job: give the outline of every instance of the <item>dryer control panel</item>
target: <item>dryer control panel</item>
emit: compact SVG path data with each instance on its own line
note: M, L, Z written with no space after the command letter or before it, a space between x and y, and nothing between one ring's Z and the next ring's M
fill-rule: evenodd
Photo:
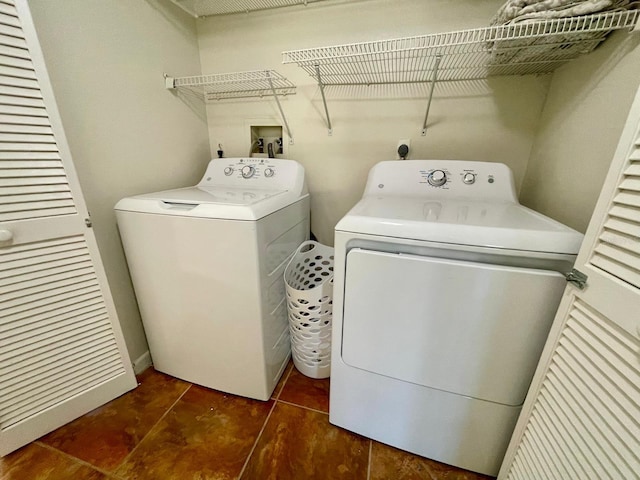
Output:
M406 160L380 162L371 169L365 190L365 195L385 195L424 196L440 198L477 198L484 201L491 200L517 201L512 172L506 165L499 163L456 160Z

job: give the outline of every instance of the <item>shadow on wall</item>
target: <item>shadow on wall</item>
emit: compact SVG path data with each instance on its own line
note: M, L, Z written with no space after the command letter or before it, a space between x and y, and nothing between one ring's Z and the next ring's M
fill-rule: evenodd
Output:
M202 122L207 123L206 104L203 95L199 95L198 93L188 90L169 89L168 91L183 102Z
M353 85L325 86L325 93L328 100L353 101L372 99L379 101L391 101L399 99L416 99L425 100L429 97L430 83L424 83L367 85ZM461 98L459 97L469 98L493 95L493 91L486 80L464 80L462 81L452 81L438 82L434 90L434 99Z
M146 3L157 12L173 27L173 30L177 32L189 41L193 36L195 19L179 7L168 1L158 0L145 0ZM174 90L169 90L174 96L178 98L193 111L200 120L206 123L207 119L205 103L201 96L194 92L186 90L182 91ZM168 75L182 75L184 72L163 72ZM159 83L164 79L158 79Z
M174 27L175 31L179 32L187 39L193 38L194 24L196 20L181 8L169 1L163 0L144 0L148 5L156 11L169 23Z
M342 114L342 122L346 119L356 120L364 113L360 107L364 106L363 101L374 102L378 105L374 110L384 116L385 104L395 104L393 112L415 112L416 129L422 122L428 103L431 84L422 82L407 84L339 85L328 85L324 87L329 112L333 123L337 118L338 111ZM488 80L484 79L471 80L445 81L436 83L433 94L433 102L434 106L443 102L454 101L485 100L490 101L494 98L503 94L504 87L493 88ZM325 113L320 88L316 85L303 85L298 87L298 93L308 98L311 106L316 113L317 117L326 121ZM428 127L432 128L444 120L435 107L428 119ZM343 107L337 108L337 102L344 106L350 105L346 111L351 110L353 117L344 116L345 111ZM398 109L398 101L408 101L408 110ZM470 111L465 114L471 117L474 112ZM511 100L506 100L500 104L506 104Z
M640 45L640 35L630 35L626 32L619 31L611 35L607 41L587 56L571 63L571 67L574 73L571 78L571 92L562 97L563 105L555 109L558 115L556 122L561 123L575 112L575 106L580 104L596 90L598 86L611 74L627 55L637 49Z

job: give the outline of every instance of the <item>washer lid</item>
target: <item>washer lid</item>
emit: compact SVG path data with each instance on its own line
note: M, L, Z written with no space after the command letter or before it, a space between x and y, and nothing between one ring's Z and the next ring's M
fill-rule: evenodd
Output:
M299 200L307 195L300 196L293 192L285 190L251 189L244 187L220 186L197 186L151 193L122 199L115 206L115 210L144 213L238 220L256 220Z
M582 234L554 220L514 202L481 202L466 200L443 200L414 197L390 196L366 196L337 224L336 230L350 232L455 244L554 253L577 254L583 238Z
M205 187L199 186L142 195L136 198L144 198L160 200L169 203L177 203L190 204L194 203L203 204L245 205L250 205L287 192L285 190L248 189L245 187L234 187L224 186L220 187L212 186Z

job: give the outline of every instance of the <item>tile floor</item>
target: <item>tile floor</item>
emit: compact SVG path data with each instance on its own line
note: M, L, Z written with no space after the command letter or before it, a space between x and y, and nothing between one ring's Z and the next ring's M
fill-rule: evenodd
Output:
M440 480L478 480L490 478L409 454L330 425L328 421L329 380L314 380L301 375L290 362L270 401L255 401L193 385L149 369L138 377L140 384L137 388L0 460L0 480L152 480L224 480L231 479L254 480L358 479L363 480Z

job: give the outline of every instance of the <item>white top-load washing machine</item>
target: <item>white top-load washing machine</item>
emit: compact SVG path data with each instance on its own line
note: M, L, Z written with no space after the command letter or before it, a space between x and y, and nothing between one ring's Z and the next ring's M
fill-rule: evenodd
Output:
M334 424L407 451L470 470L492 475L497 473L567 280L562 273L571 271L583 235L517 203L511 171L503 164L466 161L417 160L381 162L371 170L362 200L336 225L330 421Z
M155 368L170 375L217 390L262 400L269 398L287 363L290 353L283 273L288 258L309 235L309 199L302 166L294 161L279 159L227 158L212 160L199 184L193 187L148 194L123 199L115 206L118 224Z

